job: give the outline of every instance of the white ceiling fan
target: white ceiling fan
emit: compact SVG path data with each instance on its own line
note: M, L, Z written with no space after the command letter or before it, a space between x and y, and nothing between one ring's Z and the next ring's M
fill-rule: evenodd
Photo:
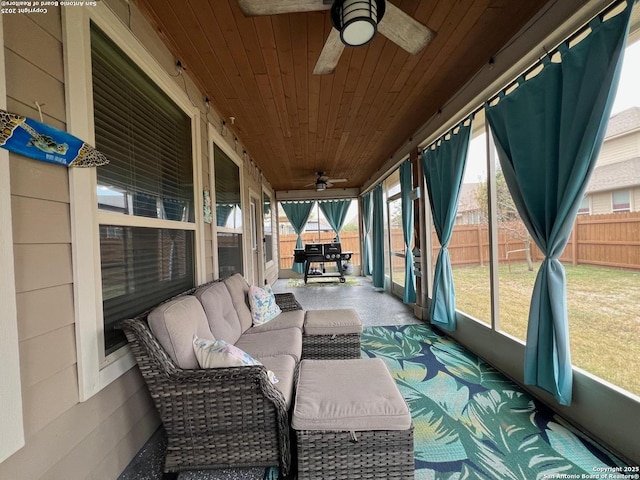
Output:
M239 5L244 14L248 16L317 11L330 9L333 27L312 73L319 75L332 73L336 67L345 46L359 46L368 43L378 31L412 55L419 53L434 37L434 32L414 19L386 0L238 0Z
M336 183L340 183L347 182L347 179L334 179L330 178L324 174L324 172L319 171L317 173L317 177L316 182L305 185L305 187L309 187L314 186L317 191L323 191L327 188L331 188Z

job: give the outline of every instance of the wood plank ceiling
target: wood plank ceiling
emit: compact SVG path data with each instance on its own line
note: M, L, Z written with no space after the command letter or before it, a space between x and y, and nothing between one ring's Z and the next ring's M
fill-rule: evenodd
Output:
M345 48L334 74L318 76L311 74L331 27L329 11L245 17L235 0L137 0L142 11L160 33L173 53L188 68L188 73L224 118L235 117L234 130L276 191L301 189L315 180L315 172L323 171L333 178L347 178L339 187L360 187L458 90L546 4L547 0L392 0L395 5L435 32L435 39L420 53L413 57L379 34L365 47Z

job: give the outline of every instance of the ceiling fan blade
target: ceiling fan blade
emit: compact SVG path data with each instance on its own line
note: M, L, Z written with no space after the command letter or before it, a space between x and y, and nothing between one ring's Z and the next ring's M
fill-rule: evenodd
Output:
M280 14L284 13L305 12L331 9L331 4L324 3L323 0L272 0L268 1L260 0L238 0L238 3L243 13L247 16Z
M346 182L349 180L342 178L344 179L329 179L326 181L333 183L341 183Z
M391 3L387 1L385 14L378 25L378 31L412 55L419 53L434 37L435 33L427 27L423 25Z
M330 74L334 71L339 61L341 55L344 49L344 45L341 40L339 32L334 28L332 28L319 57L314 69L313 74L318 75Z

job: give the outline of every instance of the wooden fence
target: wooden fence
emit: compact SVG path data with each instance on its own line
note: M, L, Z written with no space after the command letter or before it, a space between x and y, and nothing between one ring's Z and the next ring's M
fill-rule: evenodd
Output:
M640 269L640 212L597 215L581 215L577 217L567 245L560 258L563 263L574 265L584 264L629 269ZM483 264L487 262L489 251L487 225L456 225L449 247L452 264L463 265ZM505 230L499 229L498 236L498 261L525 261L524 241L509 233L514 229ZM531 254L534 261L541 261L545 257L532 240L531 245ZM433 233L434 249L434 260L439 248L435 233Z
M597 215L582 215L578 216L566 247L560 259L563 263L575 265L584 264L629 269L640 270L640 212ZM486 265L489 259L488 225L478 224L476 225L456 225L449 245L450 256L453 265ZM498 262L514 261L519 263L525 260L524 241L512 232L519 228L514 224L511 228L500 228L498 234ZM280 268L291 268L297 235L292 235L280 235ZM354 251L353 264L360 265L360 257L358 232L344 232L341 237L343 251ZM392 245L402 245L404 241L401 229L392 229L391 234ZM531 253L533 261L541 261L544 257L532 240L531 245ZM432 253L434 262L440 249L435 232L432 232L433 249ZM303 243L319 241L317 232L303 234ZM335 235L331 232L321 232L319 243L331 242Z

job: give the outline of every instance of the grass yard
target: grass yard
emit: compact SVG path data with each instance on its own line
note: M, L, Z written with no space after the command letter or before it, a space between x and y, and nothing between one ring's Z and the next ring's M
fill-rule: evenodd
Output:
M565 266L567 279L567 295L572 361L574 365L635 394L640 396L640 273L592 266L581 265L577 266ZM529 272L523 263L511 264L511 272L506 264L499 267L500 330L521 339L525 339L531 294L539 264L535 266L535 272ZM485 323L490 324L489 268L477 266L453 267L457 309L464 312Z

